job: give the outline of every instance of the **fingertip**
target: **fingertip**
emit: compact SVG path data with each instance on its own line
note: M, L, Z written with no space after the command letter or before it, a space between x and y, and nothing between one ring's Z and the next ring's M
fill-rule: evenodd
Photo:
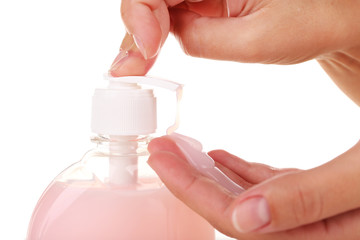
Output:
M212 157L214 160L214 158L218 158L224 156L230 155L231 154L226 151L222 149L214 149L216 150L212 150L208 152L208 155Z
M150 153L151 154L161 151L165 151L170 152L178 156L183 159L185 159L182 152L178 147L176 143L170 138L167 136L161 136L163 137L153 139L149 144L148 149L148 150Z
M158 170L162 168L162 164L164 156L165 155L167 155L163 153L165 152L157 151L150 155L147 162L153 170L157 172L157 170Z
M152 154L156 152L161 151L163 148L164 150L164 145L168 144L170 140L167 139L162 137L158 137L151 140L148 146L148 150L150 154Z
M152 66L154 63L156 59L155 58L146 60L143 57L140 52L132 51L134 50L130 50L125 52L127 52L128 53L123 53L120 51L119 55L122 55L122 57L116 57L108 72L114 77L129 76L133 75L137 76L141 76L146 74Z
M161 34L160 36L156 34L152 33L151 34L147 33L143 34L144 30L139 34L133 34L133 36L134 42L137 48L145 60L151 59L157 56L160 51L161 47Z
M215 150L211 151L208 153L215 161L220 163L230 168L234 167L234 164L239 165L241 164L244 167L250 167L251 165L250 163L232 154L224 150L220 149L219 150Z

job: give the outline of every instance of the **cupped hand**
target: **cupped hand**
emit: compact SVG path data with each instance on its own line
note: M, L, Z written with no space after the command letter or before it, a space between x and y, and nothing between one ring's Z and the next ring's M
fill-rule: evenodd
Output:
M152 140L148 148L151 154L148 162L173 194L206 219L217 229L228 236L240 239L278 239L303 239L312 240L325 239L329 240L336 239L360 239L360 160L360 142L345 153L331 161L319 167L310 170L282 169L277 169L261 164L247 162L222 150L213 151L208 154L216 161L216 165L234 181L243 186L246 190L238 196L231 193L212 180L205 177L191 167L186 161L183 154L172 139L166 136Z

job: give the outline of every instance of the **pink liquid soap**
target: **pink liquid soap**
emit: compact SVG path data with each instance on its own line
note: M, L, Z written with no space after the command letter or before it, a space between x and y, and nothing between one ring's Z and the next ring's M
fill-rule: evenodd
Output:
M81 183L71 184L60 182L54 182L48 188L39 201L31 219L27 240L121 240L138 240L142 239L153 240L211 240L215 239L214 229L210 224L176 198L164 187L148 189L135 189L104 186L96 186L92 183Z

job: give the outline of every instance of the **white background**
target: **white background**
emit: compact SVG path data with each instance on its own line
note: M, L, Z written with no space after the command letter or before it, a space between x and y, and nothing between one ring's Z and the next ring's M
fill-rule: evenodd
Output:
M125 31L119 16L119 0L96 1L74 0L53 1L43 0L0 1L0 150L1 161L0 176L0 239L13 240L25 238L27 226L33 209L43 190L58 173L72 163L79 160L84 152L89 149L91 96L94 88L101 83L102 77L115 57ZM223 148L247 160L264 163L279 167L311 168L332 159L352 146L360 137L360 110L332 82L315 61L293 66L279 66L225 62L192 58L183 54L174 38L170 37L150 75L164 78L186 84L181 109L181 125L179 132L200 140L208 150L215 148ZM158 118L165 118L166 113L162 112Z

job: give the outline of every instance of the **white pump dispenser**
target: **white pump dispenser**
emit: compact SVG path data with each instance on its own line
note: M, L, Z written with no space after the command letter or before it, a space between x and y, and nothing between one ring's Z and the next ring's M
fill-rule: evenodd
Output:
M152 89L143 89L137 84L145 84L160 87L173 91L180 90L183 86L177 83L165 80L139 76L121 77L113 77L105 74L104 78L109 82L107 88L103 89L96 89L93 96L91 128L93 133L100 135L107 135L114 142L110 142L109 173L109 182L116 185L133 184L137 182L137 175L135 169L137 169L137 141L133 141L140 136L148 135L155 132L157 127L157 121L156 100ZM126 158L119 156L126 154Z

